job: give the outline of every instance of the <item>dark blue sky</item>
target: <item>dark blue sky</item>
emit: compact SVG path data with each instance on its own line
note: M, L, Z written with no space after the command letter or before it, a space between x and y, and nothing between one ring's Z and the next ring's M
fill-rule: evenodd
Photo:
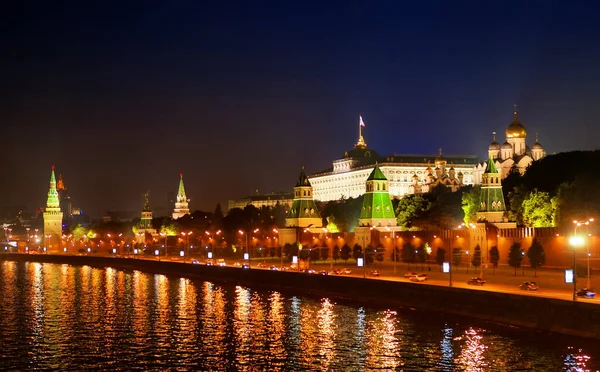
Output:
M303 164L309 173L327 168L357 141L357 115L361 112L367 125L365 135L368 145L381 153L436 153L441 146L445 153L485 155L492 131L502 133L512 118L512 103L519 104L520 117L530 134L529 145L538 131L547 153L598 148L600 105L600 35L598 2L549 1L487 2L341 2L326 4L316 2L143 2L123 6L120 2L75 2L68 6L27 2L3 14L0 103L5 155L1 205L25 205L33 209L44 204L51 164L64 175L75 203L94 216L108 209L140 209L143 191L150 189L152 205L165 207L167 190L176 191L179 172L183 172L192 209L212 210L217 202L248 195L251 191L290 191Z

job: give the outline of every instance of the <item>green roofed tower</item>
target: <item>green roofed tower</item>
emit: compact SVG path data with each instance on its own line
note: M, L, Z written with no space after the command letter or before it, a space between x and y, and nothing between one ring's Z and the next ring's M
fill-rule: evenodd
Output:
M359 226L372 226L376 227L393 226L397 225L396 219L389 193L388 180L376 163L375 167L367 179L366 184L366 192L364 196L359 222Z
M183 180L183 176L184 175L180 174L180 179L178 191L176 198L175 207L172 216L173 219L177 219L182 217L190 213L189 207L188 200L186 196Z
M63 214L60 209L60 204L58 191L56 187L56 181L54 169L54 166L52 166L49 188L47 199L47 204L43 214L44 222L44 244L48 253L56 253L61 251L62 227Z
M501 173L497 170L494 159L490 156L487 163L486 168L482 176L479 211L476 213L478 221L485 222L504 222L505 206L501 182Z
M299 178L294 189L294 197L292 205L286 217L286 227L322 227L322 219L313 198L313 189L305 173L303 167Z

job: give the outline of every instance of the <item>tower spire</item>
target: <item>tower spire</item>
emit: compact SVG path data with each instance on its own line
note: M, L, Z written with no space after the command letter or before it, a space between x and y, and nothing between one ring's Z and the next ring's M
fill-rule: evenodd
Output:
M60 208L59 204L58 191L56 187L56 180L55 175L54 166L52 166L51 175L49 184L49 188L47 202L47 209L50 208Z
M60 240L62 236L62 226L63 214L60 209L60 204L58 192L56 185L56 180L54 168L52 165L47 202L45 210L43 214L44 224L44 248L49 252L54 253L59 251L60 247Z
M367 146L364 140L364 138L362 134L362 128L366 126L363 120L361 115L359 115L359 138L357 144L356 143L355 147L363 148L366 148Z
M189 206L187 197L185 191L183 180L183 176L180 172L180 178L177 196L176 197L175 207L172 216L173 219L177 219L186 215L190 213Z
M493 134L493 142L496 142L496 132L495 131L491 134Z

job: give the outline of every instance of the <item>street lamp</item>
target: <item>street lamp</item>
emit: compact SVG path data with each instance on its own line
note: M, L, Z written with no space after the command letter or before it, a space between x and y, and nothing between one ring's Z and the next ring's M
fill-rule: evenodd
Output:
M165 259L166 259L168 255L167 254L167 239L168 235L165 231L165 233L160 233L160 236L164 237L165 241L164 247L165 251Z
M579 246L583 245L583 240L582 238L575 235L568 240L570 244L573 248L573 301L577 301L577 297L576 293L577 283L576 285L577 280L576 269L576 247ZM577 231L576 230L579 225L578 224L575 228L575 232Z
M246 254L250 253L248 251L248 234L242 230L240 230L242 229L238 230L238 233L243 236L244 234L246 238L246 247L245 252Z
M192 231L190 231L186 233L185 232L181 232L181 233L186 239L186 247L184 247L184 253L187 248L188 256L189 254L189 237L192 233ZM186 255L182 256L185 260L185 256Z
M589 244L587 244L587 288L591 288L590 269L590 257ZM574 233L574 237L576 237L577 232L577 228L583 225L585 225L587 228L591 222L594 222L594 218L590 218L583 222L582 222L575 220L573 222L575 225ZM583 244L583 239L581 239L581 243ZM575 266L574 268L574 277L575 275Z

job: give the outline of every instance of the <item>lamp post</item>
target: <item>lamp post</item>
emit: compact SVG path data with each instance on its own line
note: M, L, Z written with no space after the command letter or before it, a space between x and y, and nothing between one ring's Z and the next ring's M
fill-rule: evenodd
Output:
M246 238L246 242L245 253L248 253L248 234L244 231L240 229L239 231L238 229L238 233L243 236L244 234Z
M181 232L181 235L183 235L185 239L184 256L184 263L187 259L188 254L189 256L189 237L192 233L192 231L188 231L190 232ZM186 251L187 249L187 253L186 255Z
M160 236L163 237L164 237L165 241L164 247L165 253L165 260L167 257L167 238L168 234L166 232L164 233L160 233Z
M393 272L395 276L397 273L397 264L396 249L395 230L391 230L390 228L389 227L385 228L389 231L392 231L392 241L393 255L394 267Z
M577 297L576 293L577 283L576 285L577 280L576 269L576 249L574 249L578 246L580 246L584 243L582 238L575 235L569 239L569 242L573 249L573 301L577 301ZM576 235L577 228L582 224L576 223L575 232Z
M590 268L590 257L589 244L587 244L587 283L586 287L589 288L591 287ZM583 222L582 222L575 220L573 222L575 225L574 233L574 237L576 237L577 232L577 228L583 225L587 228L591 222L594 222L594 218L590 218ZM574 276L576 276L575 273L575 263L574 266ZM581 240L581 244L583 244L583 239L579 239Z

